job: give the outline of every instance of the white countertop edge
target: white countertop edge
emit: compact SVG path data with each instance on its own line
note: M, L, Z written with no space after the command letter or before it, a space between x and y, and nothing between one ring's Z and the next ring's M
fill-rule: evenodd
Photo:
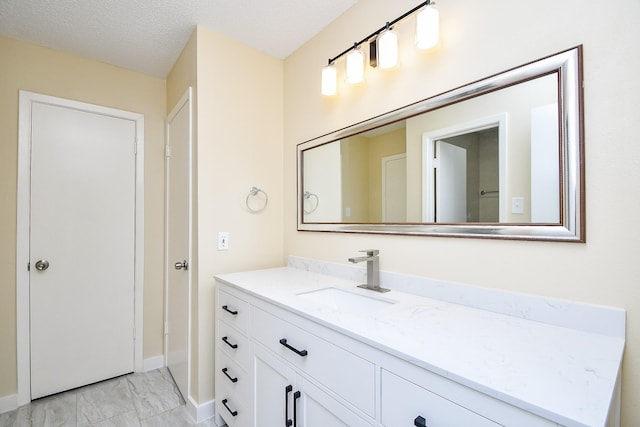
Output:
M626 339L626 313L624 309L585 303L580 303L554 298L549 298L459 283L442 281L416 276L384 271L380 271L381 286L403 292L507 315L573 329ZM290 255L288 259L288 266L294 268L360 282L366 282L366 268L362 267L333 263Z

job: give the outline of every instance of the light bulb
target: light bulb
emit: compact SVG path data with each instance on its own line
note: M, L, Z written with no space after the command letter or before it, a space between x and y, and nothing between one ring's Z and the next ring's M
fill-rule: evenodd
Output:
M398 42L397 33L391 29L387 29L378 37L378 66L383 69L394 68L398 63Z
M350 84L354 84L361 83L364 79L364 53L358 49L354 48L354 50L349 53L346 58L346 82Z
M337 70L333 64L330 64L322 69L322 80L321 91L322 95L327 96L331 96L336 94L337 90Z
M431 3L421 10L417 16L416 27L416 36L415 40L417 49L426 49L433 48L438 43L439 37L439 13L435 3Z

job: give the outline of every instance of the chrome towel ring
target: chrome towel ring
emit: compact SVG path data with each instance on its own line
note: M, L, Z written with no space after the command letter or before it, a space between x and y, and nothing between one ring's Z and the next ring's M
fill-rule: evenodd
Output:
M259 212L265 209L268 203L268 195L263 190L256 187L251 187L245 201L247 209L252 212L255 213ZM264 204L259 208L255 209L250 206L249 201L250 197L255 196L257 196L261 192L264 196Z
M304 213L306 214L310 214L314 212L318 207L319 203L319 199L317 195L306 190L303 196L304 200L310 200L312 197L315 198L315 206L311 209L304 209Z

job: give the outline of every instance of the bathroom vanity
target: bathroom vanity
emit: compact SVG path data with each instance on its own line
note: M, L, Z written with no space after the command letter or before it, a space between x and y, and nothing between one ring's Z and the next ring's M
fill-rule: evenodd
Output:
M288 267L221 275L216 277L216 414L230 427L261 426L389 426L447 427L472 426L619 426L620 370L625 340L625 314L623 310L522 295L380 271L380 282L392 291L382 294L356 287L366 280L363 268L290 257Z

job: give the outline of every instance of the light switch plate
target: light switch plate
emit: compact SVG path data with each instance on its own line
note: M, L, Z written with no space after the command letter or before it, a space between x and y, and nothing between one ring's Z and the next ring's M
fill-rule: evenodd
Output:
M229 249L229 232L218 232L217 237L218 237L217 244L217 249L220 251L225 251Z

